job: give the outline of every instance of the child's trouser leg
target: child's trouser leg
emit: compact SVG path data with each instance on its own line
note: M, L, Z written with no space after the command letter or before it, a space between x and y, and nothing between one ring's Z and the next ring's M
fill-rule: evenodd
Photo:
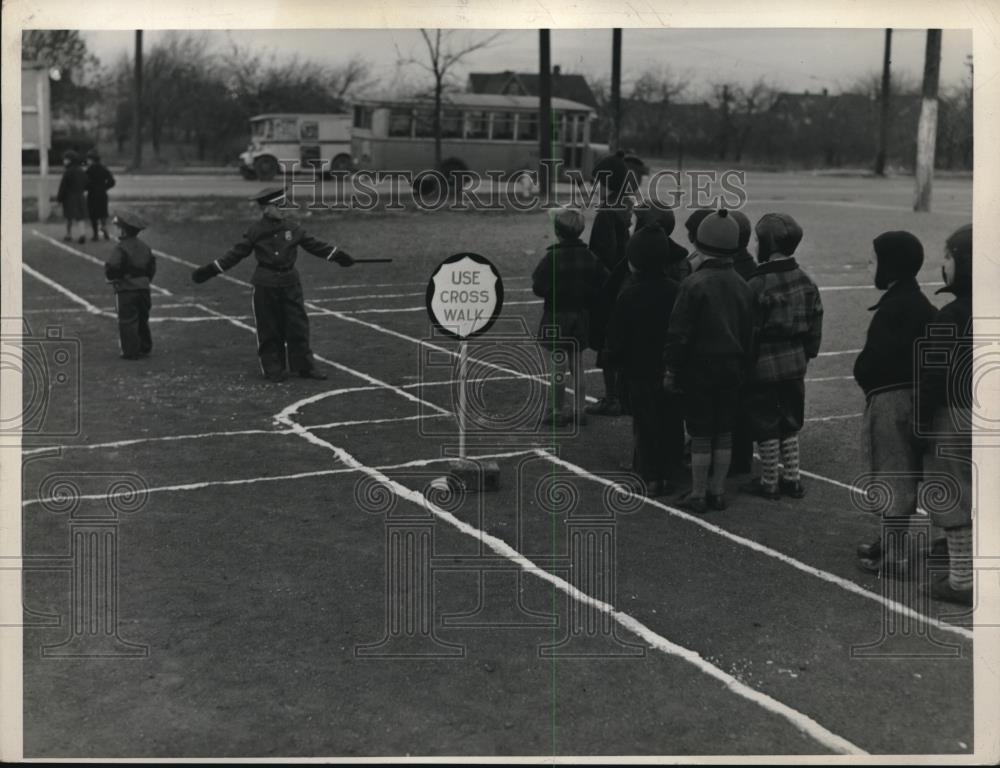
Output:
M569 357L569 374L572 378L574 393L574 412L577 414L583 414L586 406L586 377L584 371L582 359L582 349L575 343Z
M283 311L280 295L283 289L260 286L256 286L253 291L252 300L258 345L258 354L262 370L265 376L283 373L285 369L285 351Z
M708 485L708 492L715 496L723 494L725 490L725 483L731 463L732 453L732 433L726 432L715 437L712 446L712 460L711 473Z
M284 309L284 335L288 351L288 366L290 371L300 373L307 373L315 368L315 362L309 344L309 321L304 305L304 298L301 284L285 288L283 293Z
M121 353L123 357L130 359L138 357L141 353L141 346L139 333L140 313L139 291L124 291L116 295L116 306L117 310Z
M149 290L141 292L138 309L139 313L138 333L139 337L140 353L145 355L150 353L153 347L149 322L151 306L151 295Z

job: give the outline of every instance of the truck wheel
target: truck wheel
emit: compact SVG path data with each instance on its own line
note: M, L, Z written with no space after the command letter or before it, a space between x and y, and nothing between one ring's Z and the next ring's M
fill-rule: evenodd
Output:
M450 187L454 188L458 184L458 179L454 178L457 172L467 170L466 164L460 159L452 157L442 161L441 170L442 173L448 181Z
M334 157L330 164L330 169L333 171L351 171L353 168L353 162L351 156L342 153Z
M263 181L270 181L276 176L280 169L277 160L271 156L261 156L254 160L254 169L258 178Z

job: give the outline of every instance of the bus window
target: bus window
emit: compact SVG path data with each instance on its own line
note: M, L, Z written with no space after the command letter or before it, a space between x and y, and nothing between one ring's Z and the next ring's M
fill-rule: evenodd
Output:
M417 137L433 137L434 133L433 128L433 111L421 110L417 110L414 114L414 123L415 130L414 135Z
M388 135L392 137L411 137L412 114L410 109L406 108L392 108L390 112Z
M466 138L471 139L484 139L488 138L489 117L488 113L480 112L470 112L465 114Z
M318 129L318 123L315 121L303 121L300 128L300 138L304 141L317 141L319 132Z
M442 113L441 134L443 138L462 138L463 117L461 112L453 110L447 110Z
M372 125L372 116L373 112L372 108L356 105L354 108L354 127L367 129L371 129Z
M534 140L538 140L538 121L535 115L527 113L522 113L518 115L517 139L523 141Z
M507 112L499 112L493 114L493 123L492 138L495 140L510 140L514 138L514 114Z

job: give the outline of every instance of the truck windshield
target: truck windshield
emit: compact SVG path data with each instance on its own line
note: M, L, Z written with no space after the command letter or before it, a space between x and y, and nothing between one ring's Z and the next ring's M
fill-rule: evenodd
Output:
M261 120L259 121L252 122L252 134L254 138L263 139L271 138L271 120Z

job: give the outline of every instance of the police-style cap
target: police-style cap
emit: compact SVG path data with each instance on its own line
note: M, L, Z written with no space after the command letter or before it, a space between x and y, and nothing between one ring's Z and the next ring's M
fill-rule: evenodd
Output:
M126 226L136 231L140 231L148 227L147 222L139 216L133 212L125 210L115 211L114 222Z
M272 187L262 190L247 199L255 201L261 205L273 204L281 202L285 197L285 191L283 187Z

